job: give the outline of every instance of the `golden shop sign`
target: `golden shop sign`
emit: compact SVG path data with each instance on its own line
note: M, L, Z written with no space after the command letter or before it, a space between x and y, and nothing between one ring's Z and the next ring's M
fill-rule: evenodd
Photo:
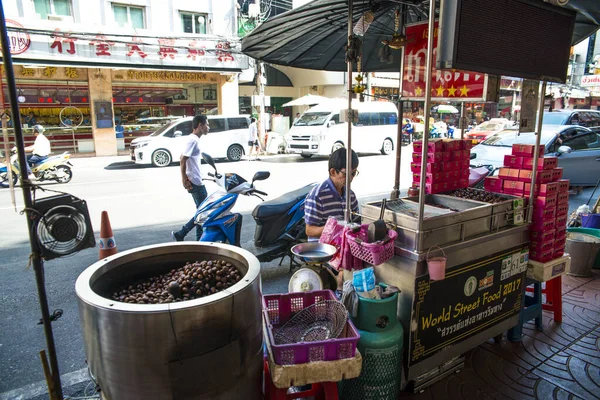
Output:
M126 80L124 81L165 82L180 82L203 83L218 83L217 75L209 73L186 72L180 71L160 71L134 70L130 69L125 71L113 71L113 80L117 81Z

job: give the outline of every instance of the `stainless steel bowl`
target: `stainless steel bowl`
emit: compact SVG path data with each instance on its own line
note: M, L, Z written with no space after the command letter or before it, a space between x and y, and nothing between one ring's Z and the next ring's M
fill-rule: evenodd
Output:
M291 248L291 252L302 261L307 263L314 262L326 262L332 259L338 250L332 245L316 242L308 242L295 245Z

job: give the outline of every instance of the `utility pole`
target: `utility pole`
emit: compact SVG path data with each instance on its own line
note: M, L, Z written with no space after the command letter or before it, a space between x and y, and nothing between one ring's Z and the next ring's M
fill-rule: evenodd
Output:
M266 131L265 97L264 93L266 82L265 66L263 62L258 61L256 65L256 86L258 94L259 102L258 108L259 108L258 128L259 144L261 151L266 152L265 148L262 141L264 140Z

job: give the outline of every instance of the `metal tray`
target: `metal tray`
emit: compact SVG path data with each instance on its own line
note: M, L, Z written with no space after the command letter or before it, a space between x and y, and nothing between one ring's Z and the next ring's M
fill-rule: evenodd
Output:
M512 211L514 196L506 196L507 200L505 202L493 204L459 198L453 196L434 194L426 196L426 203L440 204L453 210L439 209L443 212L435 211L436 207L426 206L421 232L417 232L418 228L418 197L408 197L397 200L388 200L383 219L397 227L398 237L396 241L396 246L410 251L422 252L436 245L441 246L492 233L513 226L511 221L505 216ZM378 219L381 207L381 201L363 204L361 214L369 220Z

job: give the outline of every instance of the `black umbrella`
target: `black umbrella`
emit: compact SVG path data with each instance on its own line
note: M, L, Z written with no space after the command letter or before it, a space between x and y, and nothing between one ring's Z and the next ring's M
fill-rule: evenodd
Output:
M256 29L242 41L242 52L258 60L275 64L310 69L332 71L346 71L345 48L347 42L348 10L347 0L316 0L296 9L273 18ZM354 0L353 5L353 20L356 25L365 12L372 10L375 17L363 39L362 71L398 72L400 51L392 51L393 61L382 59L379 51L382 47L381 41L391 39L394 33L395 11L401 7L402 25L428 20L429 2L420 0ZM600 0L570 0L564 7L577 11L575 27L572 39L572 45L578 43L594 33L600 26Z
M316 0L274 18L263 24L242 40L242 52L256 59L275 64L310 69L332 71L347 71L347 64L345 58L345 48L348 38L348 0ZM392 59L382 60L378 50L382 48L382 41L392 39L395 26L395 13L398 8L403 9L401 25L428 20L428 1L414 0L393 1L355 0L353 4L353 19L355 25L366 11L373 11L374 19L363 38L362 71L399 72L400 51L392 51Z

